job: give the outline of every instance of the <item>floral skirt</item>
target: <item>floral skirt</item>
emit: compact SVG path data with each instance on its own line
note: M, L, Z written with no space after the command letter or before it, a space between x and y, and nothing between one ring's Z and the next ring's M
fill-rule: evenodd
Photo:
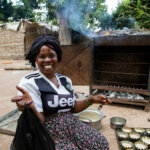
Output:
M74 115L70 112L62 112L64 113L59 113L51 115L46 117L45 124L45 126L48 130L53 139L54 139L56 150L109 150L108 143L105 137L98 131L87 125L81 121Z

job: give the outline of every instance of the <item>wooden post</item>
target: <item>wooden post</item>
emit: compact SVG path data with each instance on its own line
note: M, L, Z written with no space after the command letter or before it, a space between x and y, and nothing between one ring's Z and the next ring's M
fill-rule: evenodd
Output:
M93 68L94 64L93 66L94 58L94 47L93 38L91 41L91 62L90 75L90 87L89 91L90 89L89 94L92 94L92 90L93 80L93 70L94 72Z
M150 112L149 110L148 116L148 120L150 123Z
M150 94L150 63L149 66L149 71L148 84L148 90Z
M149 103L145 105L144 110L144 111L149 112L150 110L150 101Z
M12 111L5 115L0 118L0 133L9 135L13 135L14 136L16 131L17 121L20 115L20 111L19 113L18 109L16 109Z
M148 104L144 107L144 111L145 111L149 112L150 111L150 96L149 99L149 104ZM148 91L150 94L150 64L149 66L149 71L148 84ZM149 119L150 121L150 117L149 115ZM150 113L149 113L149 114L150 114Z

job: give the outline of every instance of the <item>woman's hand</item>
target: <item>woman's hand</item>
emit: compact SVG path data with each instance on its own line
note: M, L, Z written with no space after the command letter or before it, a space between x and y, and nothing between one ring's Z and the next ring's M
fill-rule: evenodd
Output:
M16 96L11 99L12 102L16 102L16 104L18 108L18 110L23 111L24 109L25 104L24 106L25 102L29 107L31 106L33 102L31 97L27 91L26 91L22 88L18 86L16 86L17 90L18 90L24 95L18 96Z
M103 105L112 103L112 101L103 95L97 94L99 95L90 96L89 99L90 104L97 103L99 103L103 104Z

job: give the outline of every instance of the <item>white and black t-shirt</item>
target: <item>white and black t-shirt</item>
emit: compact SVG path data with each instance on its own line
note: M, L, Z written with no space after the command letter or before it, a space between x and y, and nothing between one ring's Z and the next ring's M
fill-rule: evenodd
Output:
M67 77L60 74L55 74L59 84L59 88L56 87L54 83L49 80L39 71L39 70L29 74L22 78L19 84L20 88L21 87L28 92L31 96L35 106L38 112L44 112L45 115L49 115L55 113L70 111L74 106L75 100L75 96L73 96L72 85L72 84L71 80ZM20 95L23 94L19 92L18 94Z

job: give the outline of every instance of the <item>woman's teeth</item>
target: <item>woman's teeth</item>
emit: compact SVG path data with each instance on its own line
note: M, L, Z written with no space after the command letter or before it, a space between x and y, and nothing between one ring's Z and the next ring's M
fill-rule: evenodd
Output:
M45 69L48 69L52 68L52 65L47 65L49 66L44 66Z

